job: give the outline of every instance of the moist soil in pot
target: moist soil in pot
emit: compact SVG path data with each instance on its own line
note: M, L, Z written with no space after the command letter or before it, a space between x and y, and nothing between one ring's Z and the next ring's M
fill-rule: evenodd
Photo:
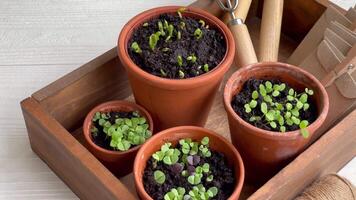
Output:
M188 192L195 186L191 184L187 181L187 177L182 176L181 173L175 172L174 165L166 165L161 162L156 163L154 159L150 158L147 163L144 173L143 178L143 182L145 190L154 200L163 200L165 194L173 188L182 187ZM207 176L205 173L201 181L201 182L205 187L207 189L211 187L216 187L219 189L217 195L210 200L225 200L230 197L234 190L235 184L234 173L233 169L229 167L225 156L221 153L211 150L211 157L201 157L200 161L198 165L202 165L207 162L210 166L210 171L213 176L213 181L209 182L206 180ZM163 184L158 184L155 180L153 175L155 170L160 170L165 173L166 179ZM182 158L180 158L178 163L182 162ZM177 145L179 149L181 145Z
M97 121L93 121L93 126L99 131L96 133L91 132L92 139L95 144L103 148L109 150L114 151L116 150L112 147L110 145L111 138L107 136L107 134L103 131L103 127L99 125L99 122ZM119 111L121 112L112 111L111 112L107 112L106 115L110 118L106 119L112 124L115 124L115 120L119 118L126 118L130 119L137 116L137 115L134 114L134 111L130 112L125 112Z
M181 79L195 77L213 70L222 60L226 53L226 42L222 33L213 27L201 20L175 14L161 14L158 18L150 19L134 30L133 34L128 43L128 51L129 55L135 64L145 71L156 76L172 79ZM160 35L157 43L153 51L150 46L149 37L153 34L161 31L165 33ZM168 26L172 24L174 28L170 38L166 39L169 35ZM132 48L132 43L137 43L140 49L139 50ZM201 35L196 33L201 31ZM164 27L160 29L159 26Z
M245 112L244 105L250 102L252 98L253 91L259 91L259 85L266 82L267 80L257 79L252 78L247 80L243 86L241 91L232 98L231 104L234 111L244 120L254 126L265 130L272 131L276 131L280 132L279 128L273 128L269 125L268 121L264 120L255 121L251 122L249 119L253 116L263 116L262 110L258 107L262 104L263 99L261 95L256 99L257 103L257 108L253 109L250 113ZM308 98L309 108L305 112L302 108L300 111L299 118L302 120L307 120L310 124L316 120L318 116L317 108L315 102L310 97ZM284 106L286 103L286 99L288 92L291 87L286 83L285 90L281 91L279 96L275 97L271 96L274 102L278 102ZM299 125L294 124L292 125L285 125L287 131L292 131L300 129ZM281 84L282 82L278 80L268 80L273 84ZM292 104L294 108L296 103L294 101ZM280 112L284 115L285 110ZM300 93L304 91L302 91L295 91ZM271 107L267 104L269 109Z

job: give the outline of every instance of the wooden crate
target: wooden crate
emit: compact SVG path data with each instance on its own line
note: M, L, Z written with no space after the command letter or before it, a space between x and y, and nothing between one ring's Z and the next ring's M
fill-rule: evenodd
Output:
M111 173L86 149L81 127L85 116L94 106L106 101L116 99L128 99L133 101L130 88L125 71L117 56L116 47L107 52L35 93L30 97L22 101L21 105L32 149L81 199L101 199L105 200L114 199L130 200L137 199L133 181L132 175L118 179ZM292 199L314 180L323 174L337 171L356 155L355 143L356 135L354 131L356 127L356 111L354 111L299 156L264 185L260 186L245 184L242 194L240 199ZM229 132L226 115L223 107L222 86L217 95L206 126L229 139ZM280 53L280 60L284 62L298 44L294 41L282 35ZM259 19L255 17L250 17L247 22L254 44L258 44ZM226 76L223 85L227 78L237 69L232 67Z

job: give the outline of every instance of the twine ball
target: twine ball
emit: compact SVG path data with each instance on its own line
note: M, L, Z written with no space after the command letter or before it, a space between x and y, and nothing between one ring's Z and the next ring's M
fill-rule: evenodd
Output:
M313 183L312 185L305 189L303 193L298 197L294 200L356 200L356 188L346 179L337 175L338 174L330 174L323 177L319 180Z

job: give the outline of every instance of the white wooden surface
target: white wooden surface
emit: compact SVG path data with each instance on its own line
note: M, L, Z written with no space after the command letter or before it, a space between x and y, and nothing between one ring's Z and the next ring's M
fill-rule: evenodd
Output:
M149 8L161 5L187 5L194 0L77 0L0 0L0 199L78 199L65 184L31 151L19 104L20 101L42 87L115 46L118 33L126 21L139 12ZM346 166L340 173L356 183L356 159ZM342 6L346 8L350 5L356 0L342 0Z

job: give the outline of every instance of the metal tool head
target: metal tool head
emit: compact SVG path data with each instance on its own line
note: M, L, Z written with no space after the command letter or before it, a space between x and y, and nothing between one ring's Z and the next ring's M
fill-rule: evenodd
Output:
M226 4L228 5L226 5L220 0L216 0L216 1L221 9L225 11L230 12L230 13L235 11L237 8L238 4L238 0L226 0ZM234 1L234 3L230 2L233 1Z

